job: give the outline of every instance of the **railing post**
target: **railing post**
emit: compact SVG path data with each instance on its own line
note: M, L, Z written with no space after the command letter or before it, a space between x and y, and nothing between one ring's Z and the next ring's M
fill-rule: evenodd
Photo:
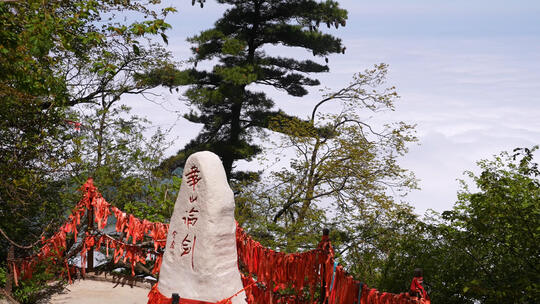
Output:
M179 299L180 301L179 294L177 293L173 293L172 296L172 304L179 304Z
M92 272L94 267L94 248L93 246L89 248L87 255L87 270L88 272ZM88 221L87 226L88 224L87 231L89 235L93 234L94 227L94 223L93 218L94 218L93 214L92 205L88 211Z
M12 294L13 275L13 270L11 262L13 261L14 257L14 246L10 244L8 251L7 259L8 263L7 262L8 268L8 274L6 279L5 288L7 295L11 296Z
M322 278L320 296L319 303L323 304L324 301L326 296L326 291L325 270L325 264L321 264L321 276ZM324 228L322 238L319 246L321 246L325 255L324 261L325 260L326 260L327 255L329 254L325 249L324 243L328 240L329 236L329 230L328 228Z

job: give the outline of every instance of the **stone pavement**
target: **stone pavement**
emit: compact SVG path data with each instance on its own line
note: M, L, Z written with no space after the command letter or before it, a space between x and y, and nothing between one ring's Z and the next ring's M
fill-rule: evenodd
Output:
M128 304L146 304L148 300L147 296L150 290L145 286L131 286L127 284L116 283L107 281L88 280L77 280L71 285L67 285L64 292L52 296L49 303L54 304L67 304L71 303L84 304L105 304L109 303Z

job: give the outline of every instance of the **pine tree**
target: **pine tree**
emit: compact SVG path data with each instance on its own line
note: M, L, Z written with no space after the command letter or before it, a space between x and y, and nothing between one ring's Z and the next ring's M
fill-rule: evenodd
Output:
M319 81L306 75L328 71L326 56L333 53L341 53L345 51L340 39L320 31L320 25L343 27L347 16L346 10L340 8L336 1L294 0L218 0L219 3L232 5L211 29L202 32L189 40L193 45L193 68L180 71L170 67L164 68L147 75L146 81L163 84L172 87L183 85L189 86L185 94L192 106L192 112L184 116L192 122L203 124L203 128L199 135L186 146L184 150L164 164L172 169L182 164L185 155L198 150L211 150L221 157L228 177L230 178L234 162L243 159L248 160L262 150L253 140L255 136L269 127L269 122L277 117L298 120L274 108L274 101L267 97L265 93L251 89L252 84L270 86L300 98L308 93L306 87L319 85ZM270 55L264 50L267 45L304 48L315 56L325 59L326 63ZM197 69L197 63L211 60L217 60L211 71Z

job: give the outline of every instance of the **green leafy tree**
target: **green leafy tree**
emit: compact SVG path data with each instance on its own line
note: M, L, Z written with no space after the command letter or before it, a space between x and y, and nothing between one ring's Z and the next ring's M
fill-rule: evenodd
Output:
M502 153L493 160L484 160L477 163L482 171L479 175L467 172L478 190L472 190L464 183L458 196L459 200L451 211L444 212L442 216L445 222L440 228L442 234L454 252L458 251L460 259L455 261L455 267L463 271L460 278L453 278L454 283L452 292L464 295L470 302L477 301L484 303L535 303L540 296L540 252L538 227L540 227L540 185L538 164L533 161L534 152L539 148L535 147L531 149L515 149L514 154Z
M174 169L183 165L185 155L198 150L211 150L221 157L228 177L230 178L234 162L238 160L248 160L261 151L261 147L253 141L255 136L269 127L270 119L277 117L289 117L284 112L274 110L274 103L263 91L256 91L256 87L267 86L283 91L292 96L301 97L308 93L306 87L319 85L319 81L308 76L309 73L328 72L328 65L310 60L301 60L273 55L265 49L269 46L294 47L302 48L319 57L324 57L330 54L345 52L340 40L319 30L321 24L338 27L346 24L347 12L339 7L337 1L293 0L279 0L275 1L259 0L238 1L234 0L220 0L216 2L231 5L213 27L188 40L195 45L191 48L195 56L191 60L195 67L177 72L171 65L144 76L144 81L171 86L188 85L185 94L194 111L184 117L193 122L203 124L203 130L176 158L166 163ZM208 63L215 64L211 70L197 69L197 63Z
M146 184L144 189L145 191L144 199L134 200L127 202L124 206L125 211L135 215L136 217L146 219L155 222L168 222L170 221L182 179L178 176L173 174L173 175L167 178L158 178L153 181Z
M1 161L0 202L0 228L13 239L23 244L29 244L37 239L47 224L62 221L66 207L72 207L73 201L66 202L60 194L79 159L75 153L72 143L77 141L79 136L73 132L71 123L79 123L69 107L78 104L117 100L124 94L138 94L149 88L139 86L132 78L133 73L153 68L153 64L159 59L161 63L169 57L160 47L147 41L149 37L157 35L166 41L165 31L169 26L162 18L175 9L165 7L159 11L152 10L160 1L151 2L106 0L94 1L30 1L0 2L0 23L2 27L0 34L0 99L0 157ZM4 260L8 244L2 237L0 249L0 258Z
M436 213L428 214L422 219L416 217L406 212L399 212L381 221L380 225L387 228L370 237L375 244L379 243L383 245L372 246L371 255L361 255L354 259L351 268L356 273L366 273L365 277L360 275L369 284L381 290L397 293L405 292L409 290L414 268L422 268L424 272L424 285L433 303L473 303L455 288L460 285L467 268L461 261L462 257L458 249L452 245L441 235L439 227L441 223L440 214ZM366 260L373 262L367 268L355 270L359 267L365 267ZM383 250L377 252L378 248Z
M153 42L150 37L159 34L166 43L167 38L163 31L170 27L162 18L171 12L175 12L174 8L168 7L161 9L161 17L153 10L151 4L159 4L161 1L153 1L147 4L142 2L113 2L102 1L90 2L91 21L86 28L95 36L95 46L86 49L83 56L74 56L69 53L59 55L62 59L58 67L67 82L69 94L69 105L89 104L90 111L94 111L95 120L88 116L84 117L90 126L91 134L79 149L88 158L81 161L87 170L82 172L74 172L78 177L91 176L95 178L97 185L103 189L109 200L122 208L126 202L146 199L145 183L156 182L149 176L150 168L140 168L151 164L154 159L159 161L161 157L149 157L148 153L154 154L162 152L164 148L142 144L144 127L138 118L123 119L117 115L128 110L118 105L122 98L130 94L147 95L151 87L141 84L134 79L134 75L145 72L165 64L169 64L169 55L160 45ZM152 139L156 145L163 144L163 135L158 133ZM93 252L89 251L89 266L92 270ZM128 22L127 12L131 13Z
M62 213L62 206L58 206L57 186L53 181L54 177L61 175L62 168L69 160L70 154L64 142L71 140L64 121L66 115L65 106L68 100L67 88L63 78L56 72L57 57L51 55L60 50L71 50L79 30L78 23L72 23L77 18L65 16L60 2L49 1L45 4L41 1L23 1L15 3L0 2L0 71L0 150L0 228L13 239L23 244L33 243L40 234L44 226L52 220L58 219ZM0 238L0 258L5 261L8 245L5 239Z
M416 267L423 267L425 281L429 283L430 296L433 302L456 303L535 303L539 296L539 287L538 262L539 257L538 234L540 206L539 196L540 186L538 166L532 159L538 148L528 149L517 149L512 153L503 152L492 160L483 160L479 162L480 174L466 173L473 180L472 187L464 181L458 195L458 201L452 210L440 214L434 213L415 225L410 233L404 233L400 239L396 239L394 255L379 265L385 272L376 285L382 289L396 292L403 288L403 282L410 282L411 270Z
M85 182L87 178L92 177L103 195L108 201L121 208L128 202L148 200L146 194L149 186L158 183L163 176L154 170L163 158L164 151L169 145L165 138L166 134L159 129L149 138L145 138L145 133L149 133L151 126L150 122L143 118L129 115L130 109L124 105L107 107L93 106L85 106L82 116L80 130L73 146L74 154L77 158L71 168L71 187L76 188ZM74 191L64 191L69 194Z
M538 165L532 159L538 148L528 149L515 149L513 154L505 152L491 160L483 160L478 163L480 174L466 172L473 182L471 186L463 180L458 196L458 201L452 210L440 214L434 213L420 221L413 221L410 225L397 229L398 237L391 237L392 253L370 267L381 270L379 276L374 278L374 285L381 289L396 292L405 291L411 278L412 269L419 267L424 268L424 278L427 283L430 296L433 302L456 303L535 303L539 296L539 263L538 228L540 224L540 204L539 197L540 185ZM364 260L356 260L360 265ZM398 219L394 217L386 222Z
M375 260L386 253L384 239L394 237L397 231L415 218L410 207L396 204L390 190L399 196L415 186L414 176L397 164L397 158L407 151L406 144L416 140L412 133L413 126L400 122L377 128L366 123L365 116L384 109L392 109L397 95L394 88L381 88L386 76L387 66L382 64L355 76L350 85L340 90L328 93L314 108L306 126L305 122L277 119L272 122L273 128L287 130L274 152L285 149L294 153L289 166L269 174L269 180L257 186L247 188L237 201L237 218L253 234L267 245L289 251L312 248L317 244L323 227L332 228L332 238L338 254L343 256L343 262L361 261L367 263L350 266L364 278L369 271L376 270Z
M97 185L107 199L119 207L123 207L126 203L145 199L144 188L157 180L155 168L163 158L163 152L168 146L163 132L158 129L149 140L145 137L151 126L150 122L144 118L129 115L130 110L122 98L134 94L149 101L157 95L149 90L153 87L142 84L135 79L136 75L170 63L170 54L161 46L149 40L139 46L132 33L138 26L131 30L125 29L119 34L103 40L100 47L87 52L86 57L62 69L69 77L70 103L78 106L72 108L73 124L80 125L78 135L74 141L73 150L75 159L70 172L73 178L73 187L78 187L87 177L93 177Z

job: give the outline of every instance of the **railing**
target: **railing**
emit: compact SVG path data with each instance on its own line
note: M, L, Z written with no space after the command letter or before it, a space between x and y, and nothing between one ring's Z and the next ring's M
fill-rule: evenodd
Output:
M110 253L114 264L121 260L130 266L134 276L136 264L154 260L153 274L159 273L168 230L168 224L151 222L139 219L109 204L102 196L94 185L90 178L81 188L83 196L66 221L51 238L41 238L41 248L34 254L25 258L8 257L8 263L14 282L18 286L18 280L30 278L36 265L46 260L65 267L62 274L71 282L72 275L78 270L84 277L86 270L88 252L103 250L108 257ZM243 272L242 277L248 304L288 303L365 304L429 303L429 300L419 299L410 296L406 293L394 294L371 289L346 273L343 267L335 261L333 248L327 234L323 236L318 248L307 252L287 254L266 248L249 236L241 227L237 226L236 237L239 269ZM104 233L104 229L110 216L114 216L116 220L115 231L120 234L120 238ZM78 269L68 264L68 259L80 253L82 266ZM88 220L87 229L81 238L78 229L86 213ZM67 239L70 233L79 245L67 252ZM97 230L93 228L95 222Z

